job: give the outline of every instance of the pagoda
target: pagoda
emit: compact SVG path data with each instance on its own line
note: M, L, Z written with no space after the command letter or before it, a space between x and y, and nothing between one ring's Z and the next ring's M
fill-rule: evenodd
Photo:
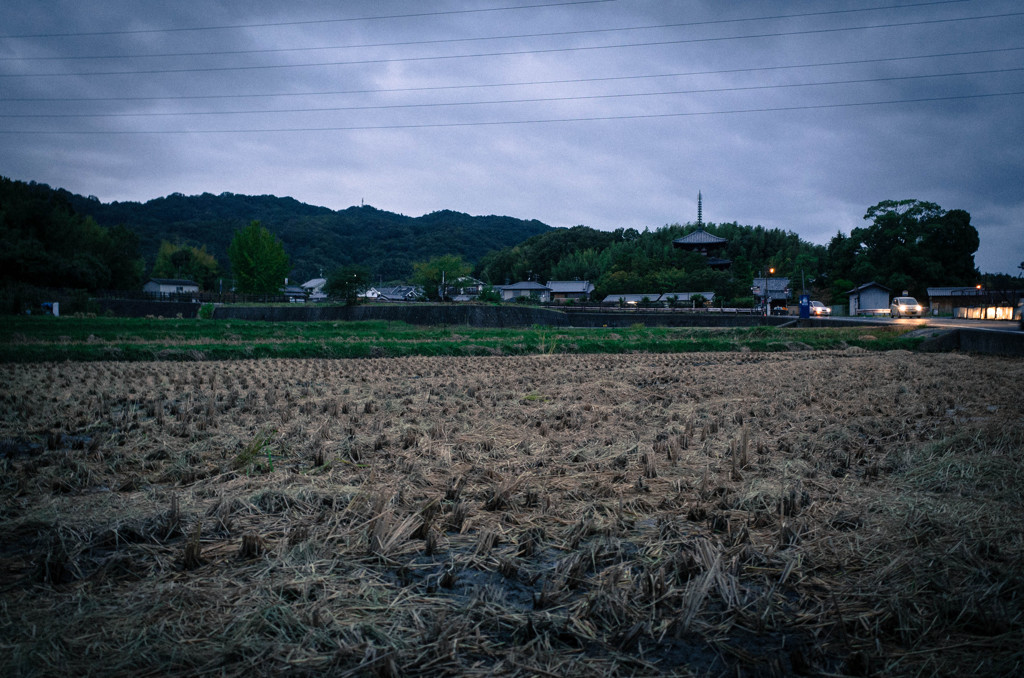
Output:
M696 229L688 234L673 241L673 247L699 253L705 256L709 267L716 270L728 270L732 264L731 260L717 256L727 244L728 240L707 232L704 228L702 217L702 193L698 191L698 206L697 225Z

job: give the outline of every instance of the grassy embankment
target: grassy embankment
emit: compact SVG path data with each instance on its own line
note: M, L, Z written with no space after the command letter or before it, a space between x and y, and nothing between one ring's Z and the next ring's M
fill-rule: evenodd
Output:
M810 329L763 327L735 328L650 328L646 327L573 329L544 327L510 328L478 328L465 326L423 327L388 321L284 323L225 320L197 320L134 318L98 318L6 317L0 325L0 362L127 360L211 360L265 358L353 358L415 356L519 355L562 353L657 353L749 350L759 352L838 349L854 346L877 350L914 349L921 340L904 336L911 327Z

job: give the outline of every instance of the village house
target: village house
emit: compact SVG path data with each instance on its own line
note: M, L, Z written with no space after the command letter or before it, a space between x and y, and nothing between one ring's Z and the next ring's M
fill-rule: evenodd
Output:
M325 278L319 277L312 279L301 285L309 301L319 302L327 300L327 294L323 291L327 281Z
M594 289L594 285L589 281L573 280L575 281L548 281L547 286L550 290L550 295L551 301L562 303L570 300L581 301L585 301L589 299Z
M470 301L476 299L481 293L485 287L485 283L475 278L468 276L464 276L447 283L442 291L442 298L451 301Z
M751 291L756 300L759 307L773 309L787 307L791 293L790 286L790 279L786 277L755 277L752 282Z
M661 295L657 293L646 294L625 293L608 295L601 301L602 305L611 306L651 306L658 305L658 300Z
M174 279L152 278L143 285L143 291L149 295L161 297L175 295L185 295L199 292L199 285L195 281L184 279Z
M522 281L514 284L497 287L501 295L503 301L513 301L523 297L531 298L542 303L550 301L551 288L539 283L530 281Z
M701 292L677 292L661 294L657 301L662 305L670 307L692 307L694 308L714 303L715 293L711 291L705 291Z
M424 297L424 292L422 288L417 286L403 285L397 286L371 288L377 295L375 299L379 301L416 301Z
M862 314L888 314L890 309L890 289L876 282L872 281L845 292L849 299L849 316L856 316Z

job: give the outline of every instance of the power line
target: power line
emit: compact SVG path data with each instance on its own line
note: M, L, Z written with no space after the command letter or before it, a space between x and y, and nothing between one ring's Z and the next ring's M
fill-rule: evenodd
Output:
M151 117L238 115L255 114L314 113L352 111L383 110L534 103L542 103L610 99L615 99L764 90L871 83L992 74L1024 71L1024 67L930 74L795 83L649 92L567 96L477 101L400 104L280 109L258 109L223 111L144 112L140 113L60 113L0 114L0 118L42 119Z
M23 97L1 99L7 102L90 102L113 101L164 101L292 97L415 92L567 84L697 76L839 66L856 65L1000 53L1024 50L1024 46L894 57L890 57L742 68L588 78L526 81L498 83L489 83L347 90L234 94L152 96L80 97Z
M441 16L511 11L530 9L618 2L618 0L574 0L576 1L552 2L528 5L439 11L402 14L369 16L329 19L206 26L83 32L51 33L0 36L1 39L55 38L144 34L260 28L341 23Z
M1007 13L969 17L902 22L864 26L805 30L720 37L712 37L606 45L584 46L529 50L521 50L455 55L444 55L322 62L298 64L267 64L243 66L141 70L127 71L103 71L63 73L13 74L0 74L0 78L61 77L81 77L107 75L141 75L240 71L354 65L432 61L505 56L513 56L672 45L808 35L940 24L1022 16L1024 12Z
M672 28L689 28L701 26L847 14L969 2L974 0L936 0L932 2L838 10L772 15L757 17L723 19L611 28L459 38L339 45L212 51L174 52L147 54L94 55L57 56L0 57L0 61L57 61L189 57L206 56L230 56L277 53L415 46L546 37L562 37Z
M144 135L239 134L356 131L367 131L498 126L653 119L727 115L754 113L805 111L877 106L916 103L924 103L1019 96L1024 95L1024 91L1012 91L975 94L827 104L817 104L710 111L563 118L439 123L416 123L385 125L366 125L290 128L278 128L183 130L80 130L76 131L16 130L0 130L0 134L15 135Z

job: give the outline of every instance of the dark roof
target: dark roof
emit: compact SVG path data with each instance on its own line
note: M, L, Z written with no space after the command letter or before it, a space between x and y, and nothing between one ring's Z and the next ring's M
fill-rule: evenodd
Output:
M693 297L698 295L709 301L714 299L715 295L714 291L706 291L702 292L682 292L668 293L662 294L657 301L664 302L670 302L674 296L675 301L682 302L690 301Z
M403 299L416 296L421 292L416 286L394 286L392 287L376 287L380 296L389 299Z
M652 303L657 302L661 295L660 293L641 294L637 293L626 293L622 294L612 294L608 295L603 299L602 303L618 303L620 300L625 303L640 303L645 299Z
M957 286L955 287L927 287L927 295L930 297L939 297L986 296L990 295L993 291L985 289L978 289L973 286ZM1003 292L994 292L997 294L1001 294Z
M684 236L674 240L673 244L677 246L698 245L718 245L728 243L727 239L709 233L702 228L698 229Z
M522 281L510 285L500 286L499 289L506 290L550 290L547 286L531 281Z
M891 291L890 288L873 281L861 285L845 292L842 294L850 294L862 291L868 288L873 287L877 287L888 292Z
M725 269L730 267L732 262L731 260L712 256L707 256L707 262L708 266L714 269L718 268Z
M588 281L582 281L578 280L572 281L557 281L551 280L547 282L548 288L554 293L588 293L592 292L594 288L593 284Z
M150 278L148 282L154 282L161 285L188 286L198 286L198 284L194 281L186 279L174 279L154 278Z
M766 278L762 277L754 277L751 286L759 288L766 287L769 292L781 292L790 287L790 279L787 277L774 277L767 278L767 285L765 284Z

